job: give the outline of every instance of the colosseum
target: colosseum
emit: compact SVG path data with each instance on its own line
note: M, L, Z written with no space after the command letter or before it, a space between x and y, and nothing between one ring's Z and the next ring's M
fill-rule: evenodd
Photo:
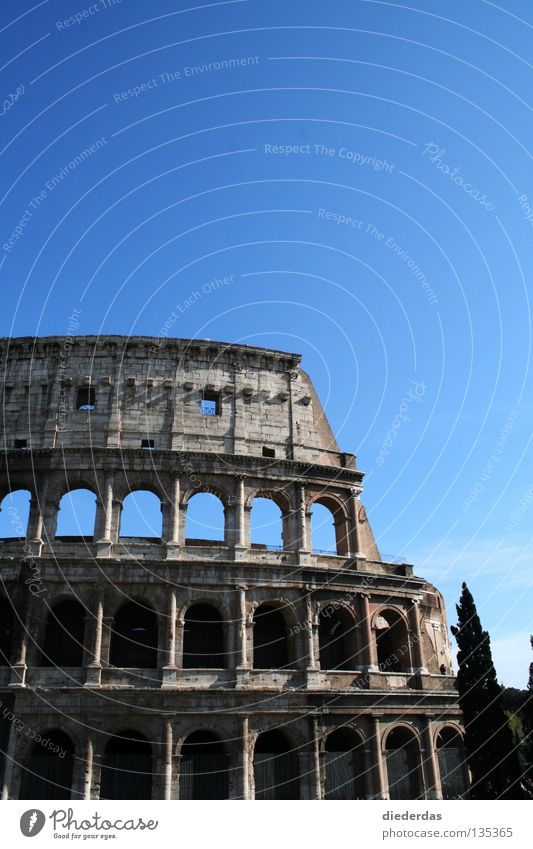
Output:
M404 563L381 558L361 498L364 480L353 453L341 452L298 353L212 341L111 336L2 339L2 510L0 628L0 773L4 799L433 799L461 797L468 782L462 747L462 731L442 595ZM194 500L207 497L220 508L224 530L219 539L205 539L188 526ZM254 508L263 503L279 515L279 546L253 541ZM326 551L313 544L313 512L329 511L334 544ZM149 501L155 502L151 533L135 532L135 506ZM65 525L64 517L75 503L82 503L78 529Z

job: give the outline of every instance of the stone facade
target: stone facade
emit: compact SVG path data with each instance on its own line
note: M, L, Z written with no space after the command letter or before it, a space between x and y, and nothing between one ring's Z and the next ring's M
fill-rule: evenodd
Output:
M13 512L16 536L0 540L4 661L0 668L2 776L4 798L31 798L31 791L54 798L210 798L435 798L460 794L465 778L461 752L461 719L456 697L442 595L406 565L382 561L360 498L363 476L351 454L340 451L309 377L300 368L300 355L246 346L200 341L108 336L1 340L3 444L0 493L5 511L14 490L32 494L27 525ZM140 490L155 493L161 504L161 535L153 539L120 535L122 505L127 494ZM217 496L224 505L224 540L189 540L185 531L188 501L204 490ZM81 537L55 534L61 497L82 487L96 495L94 535ZM280 549L250 542L250 517L255 498L268 498L278 506L283 524ZM314 503L330 509L336 537L336 554L313 551L311 518ZM139 631L140 654L126 644ZM212 662L205 657L212 639Z

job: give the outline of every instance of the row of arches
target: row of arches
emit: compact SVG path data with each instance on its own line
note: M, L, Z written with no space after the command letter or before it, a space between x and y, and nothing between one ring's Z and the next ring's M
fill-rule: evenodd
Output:
M124 603L114 614L110 626L109 665L121 668L140 668L153 669L158 666L159 636L159 617L155 610L145 602L135 600ZM228 629L219 610L211 604L200 602L188 606L183 619L182 669L225 669L236 665L237 658L231 658L232 650ZM54 603L48 611L37 665L44 667L79 667L83 665L87 644L85 633L86 625L90 620L87 609L78 600L66 599ZM296 634L282 605L275 602L265 602L255 609L252 620L253 646L253 669L276 669L293 668L298 662ZM319 667L325 670L353 670L365 663L357 636L355 618L345 606L324 605L318 616ZM395 609L384 609L374 618L377 655L380 670L387 672L408 672L411 664L408 630L404 619ZM6 597L0 599L0 665L9 665L13 659L15 624L15 614L11 604Z
M161 501L157 495L147 490L136 490L129 493L121 503L119 537L159 541L163 536ZM226 537L226 520L224 502L212 492L197 492L187 502L185 540L206 540L223 544ZM77 537L92 539L95 533L97 510L96 495L87 488L70 489L59 500L55 537ZM260 496L252 499L250 507L250 541L252 546L282 549L288 547L287 511L272 499ZM322 503L319 497L313 504L311 523L311 544L314 550L329 553L346 553L346 531L340 532L338 520L331 508ZM16 490L6 495L0 505L0 539L20 538L26 535L30 511L31 493L27 490Z
M100 799L149 799L153 798L154 747L144 735L128 728L109 739L100 758ZM190 734L181 745L179 761L179 798L190 800L229 799L233 751L223 739L210 731L199 730ZM362 737L354 729L343 727L329 733L324 742L321 768L324 799L351 800L373 797L371 769ZM74 766L77 754L70 738L62 730L53 730L43 735L48 745L36 743L23 763L19 796L21 800L71 798ZM252 753L254 798L260 800L292 800L301 798L302 779L299 754L283 730L275 729L258 734ZM403 725L392 729L386 736L383 752L389 798L398 800L425 798L421 752L416 735ZM439 731L436 742L437 763L443 799L460 798L466 791L466 775L462 738L456 727L448 726Z

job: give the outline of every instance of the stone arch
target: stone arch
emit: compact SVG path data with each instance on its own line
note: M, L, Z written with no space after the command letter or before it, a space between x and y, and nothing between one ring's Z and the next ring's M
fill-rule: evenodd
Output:
M199 730L189 733L181 745L180 778L180 799L212 800L221 799L227 799L229 795L229 773L230 767L228 755L224 744L219 735L210 730Z
M356 622L353 610L345 604L334 602L322 602L318 614L319 632L319 653L321 669L340 670L351 670L355 669L358 651L356 633Z
M424 794L420 752L420 742L418 734L412 726L407 724L396 724L385 732L383 742L387 771L389 794L390 799L403 800L423 798Z
M412 667L408 620L403 611L396 607L384 606L374 614L372 621L372 627L375 638L378 663L379 670L386 673L408 673Z
M218 608L210 602L200 601L194 601L189 605L184 614L183 659L183 669L210 668L227 668L227 655L225 648L224 620Z
M151 606L140 600L130 600L121 605L115 613L112 624L109 657L109 665L121 668L157 668L158 640L158 618Z
M73 769L75 749L71 739L66 733L59 729L52 729L41 734L34 735L34 741L28 754L21 765L22 772L19 796L19 800L52 799L71 799Z
M442 726L436 734L435 743L443 799L462 799L468 788L468 772L466 764L463 733L459 727L450 723Z
M300 782L298 753L291 744L290 738L284 731L276 728L259 733L255 741L253 759L255 794L255 799L293 800L300 798Z
M213 495L219 499L225 507L231 502L231 496L224 486L221 486L218 482L214 484L209 481L198 480L198 486L191 485L182 492L181 505L186 508L191 499L196 495L204 493Z
M308 506L308 510L312 513L312 509L315 505L319 505L327 510L331 515L333 522L333 533L331 537L331 542L326 546L326 550L331 550L331 553L343 556L348 556L350 551L349 534L349 519L348 512L344 503L341 499L331 493L323 492L317 496L313 497ZM320 550L321 546L316 546L313 537L313 532L316 539L318 529L316 521L311 523L312 545L313 549Z
M68 537L93 538L95 530L97 498L93 488L80 481L70 485L63 493L58 500L57 515L55 526L55 537Z
M131 800L140 799L149 800L152 796L152 746L145 735L136 730L129 729L117 733L108 740L103 752L100 786L100 799L117 799Z
M253 628L253 668L258 669L277 669L290 668L296 661L296 649L294 633L295 629L291 627L291 620L295 622L294 608L286 603L281 599L268 599L259 603L254 607L252 620Z
M32 492L24 486L18 487L14 485L4 491L0 503L0 538L9 539L24 539L27 535L30 512L30 506L32 498Z
M348 726L343 726L330 732L325 739L324 744L325 788L325 799L347 800L362 799L366 797L365 779L366 773L365 765L364 742L360 732Z
M65 597L61 599L56 599L49 609L45 625L44 636L39 665L43 667L81 667L83 662L85 621L86 610L79 600L72 597Z

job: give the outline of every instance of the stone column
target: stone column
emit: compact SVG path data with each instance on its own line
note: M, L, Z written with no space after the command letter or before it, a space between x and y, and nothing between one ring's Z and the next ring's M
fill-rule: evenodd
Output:
M365 644L366 672L375 672L379 671L378 659L377 654L377 649L371 625L369 602L369 593L360 593L360 611L363 639Z
M33 556L41 556L43 544L44 515L48 489L48 478L39 479L39 485L36 491L32 496L30 508L30 515L28 523L28 536Z
M242 750L241 754L242 760L242 799L247 800L250 798L250 790L249 771L250 767L249 752L249 735L248 718L244 717L242 721Z
M21 617L19 635L20 641L15 663L11 666L11 672L10 687L24 687L27 669L28 649L30 638L32 633L34 597L31 593L27 599L25 615Z
M97 593L93 629L94 627L91 653L92 659L87 666L85 686L98 686L101 682L101 672L102 666L101 662L102 644L103 618L103 605L104 593L101 588Z
M164 782L164 800L172 800L172 776L173 754L173 741L172 726L170 722L166 720L164 729L165 735L165 759Z
M359 491L353 486L350 491L349 510L351 528L349 549L350 547L350 556L361 559L364 559L364 555L360 549L360 540L358 516L359 504Z
M306 596L306 626L308 650L308 668L312 670L319 668L318 658L315 652L315 633L314 635L315 626L311 598L308 592Z
M412 672L416 674L427 674L427 670L424 665L424 660L419 616L420 614L419 599L412 599L412 605L409 611L409 615L412 634L411 644L412 650L412 661L413 665Z
M184 636L185 620L181 616L176 620L175 631L175 641L174 662L177 669L183 669L183 658Z
M371 718L373 723L372 736L372 744L374 767L374 798L381 799L389 799L389 794L386 788L381 742L381 736L380 719L376 715Z
M177 549L180 545L180 481L178 477L172 479L172 495L170 507L170 518L167 548Z
M11 798L13 771L16 750L17 738L15 723L11 721L10 725L7 749L5 759L4 772L2 786L2 800L7 800Z
M239 586L238 640L236 661L236 686L248 686L250 679L250 668L251 664L249 646L249 634L252 624L247 615L246 604L246 586Z
M309 552L309 542L307 532L307 516L305 499L306 497L305 488L303 484L298 485L298 532L297 536L299 548L302 552Z
M97 557L109 557L111 553L112 539L113 496L113 489L114 477L113 472L109 472L106 479L103 507L104 512L103 531L102 538L97 541Z
M437 799L441 800L443 798L442 789L440 778L440 772L437 763L436 753L433 744L433 737L430 717L425 717L423 728L423 742L424 748L423 755L425 794L427 799Z
M321 761L320 754L320 738L318 726L318 717L312 717L313 739L313 752L314 774L314 799L322 799Z
M247 543L245 529L245 493L244 488L245 476L240 474L237 478L236 497L234 512L234 545L237 551L243 552L246 548Z
M162 682L163 687L176 685L176 664L175 660L176 648L176 594L174 590L171 590L169 600L168 609L167 634L166 661L162 671L163 675Z
M246 615L246 586L239 586L239 625L240 647L240 655L238 661L238 666L244 669L248 668L248 654L247 639L248 633Z
M92 779L93 763L93 756L94 754L92 738L88 737L86 746L84 772L83 800L91 800Z

